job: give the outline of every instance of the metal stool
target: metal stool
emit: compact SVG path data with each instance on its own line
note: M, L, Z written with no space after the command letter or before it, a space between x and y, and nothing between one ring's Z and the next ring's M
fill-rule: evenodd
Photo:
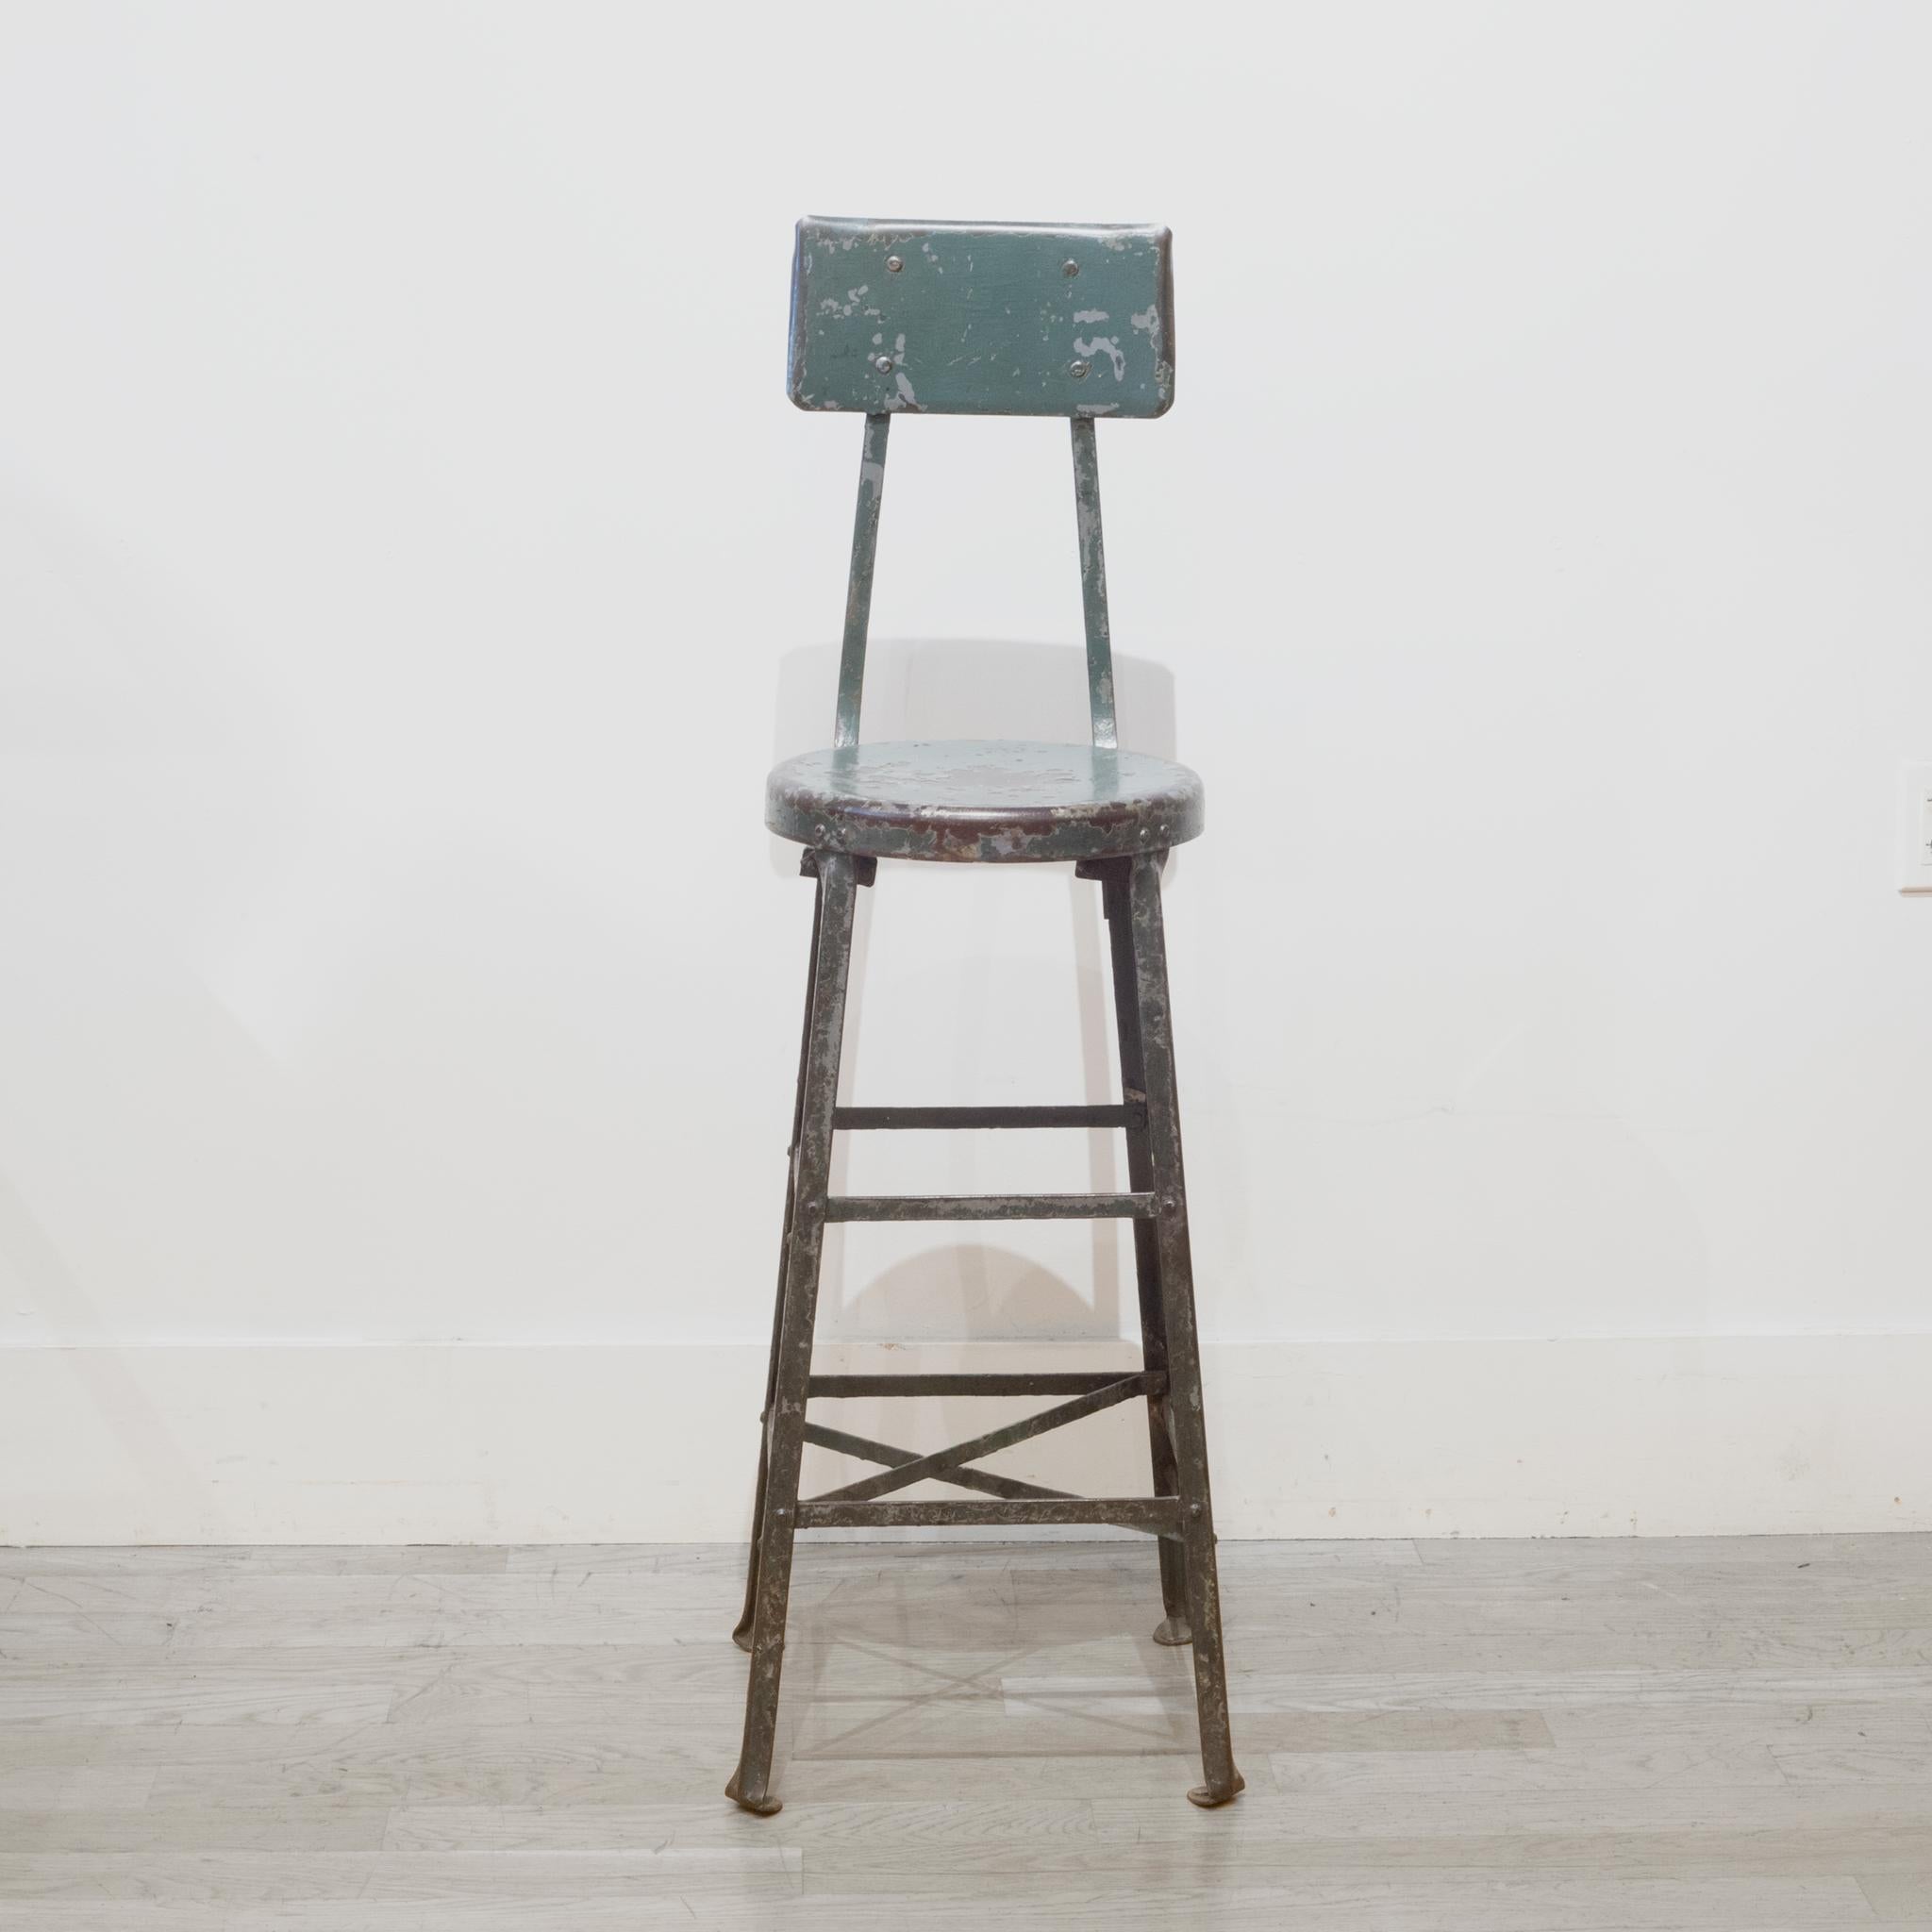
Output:
M1205 1782L1187 1795L1205 1807L1225 1803L1243 1788L1232 1758L1162 922L1160 874L1167 850L1202 831L1203 787L1188 768L1117 749L1094 430L1097 416L1158 417L1173 401L1172 239L1163 227L1057 228L808 220L799 223L792 298L789 391L800 408L866 415L833 747L780 764L767 781L767 825L806 847L801 868L818 887L745 1607L733 1639L752 1656L741 1757L726 1794L756 1814L780 1809L770 1785L794 1536L801 1529L882 1525L1109 1524L1157 1537L1164 1616L1155 1640L1192 1647ZM1072 437L1092 733L1091 746L989 741L858 744L858 724L874 564L891 416L900 412L1067 416ZM856 898L882 858L993 863L1067 861L1100 885L1109 933L1123 1100L1108 1106L842 1108L836 1101ZM824 1224L858 1221L991 1221L1080 1217L1132 1218L1143 1348L1141 1373L834 1375L812 1374L813 1329ZM1112 1127L1124 1132L1131 1192L1056 1195L831 1196L831 1137L846 1129ZM1136 1397L1147 1402L1154 1494L1144 1498L1079 1498L972 1466L998 1450ZM933 1455L918 1455L808 1421L809 1398L1049 1394L1069 1400ZM799 1465L808 1442L882 1465L880 1473L801 1502ZM977 1493L970 1500L881 1501L927 1477Z

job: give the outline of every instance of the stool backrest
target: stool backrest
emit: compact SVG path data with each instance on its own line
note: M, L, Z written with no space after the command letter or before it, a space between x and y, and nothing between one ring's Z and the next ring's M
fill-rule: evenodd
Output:
M1092 736L1096 747L1118 744L1093 423L1098 417L1156 418L1172 406L1174 374L1171 235L1164 226L933 224L806 218L796 229L788 388L792 401L804 409L863 412L866 418L835 728L836 746L857 744L888 431L894 413L1061 415L1071 422Z

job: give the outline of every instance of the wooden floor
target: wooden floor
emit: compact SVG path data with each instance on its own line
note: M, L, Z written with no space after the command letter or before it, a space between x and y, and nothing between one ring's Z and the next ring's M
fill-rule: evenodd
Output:
M444 1932L457 1927L1271 1927L1498 1932L1568 1928L1932 1927L1932 1537L1224 1545L1236 1747L1249 1790L1224 1812L1193 1809L1189 1655L1153 1645L1158 1591L1146 1544L807 1544L800 1553L773 1820L742 1815L721 1793L734 1761L746 1661L730 1642L742 1554L721 1548L0 1551L0 1927Z

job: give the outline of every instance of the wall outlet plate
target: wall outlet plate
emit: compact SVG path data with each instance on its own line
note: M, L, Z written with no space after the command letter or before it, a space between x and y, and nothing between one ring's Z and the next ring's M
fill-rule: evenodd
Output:
M1932 762L1907 764L1901 767L1898 800L1898 844L1899 888L1902 892L1932 894Z

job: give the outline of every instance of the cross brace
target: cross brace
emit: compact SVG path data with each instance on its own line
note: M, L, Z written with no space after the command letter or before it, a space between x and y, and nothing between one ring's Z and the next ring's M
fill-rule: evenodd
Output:
M1091 1386L1070 1400L941 1451L921 1455L808 1423L804 1425L804 1441L885 1465L881 1472L799 1504L799 1527L909 1523L1035 1523L1107 1522L1168 1534L1179 1524L1173 1498L1087 1499L970 1467L974 1461L1133 1398L1163 1393L1167 1378L1160 1373L1143 1371ZM989 1493L1001 1500L991 1504L874 1506L880 1497L929 1478ZM929 1514L931 1507L970 1513Z
M861 1459L900 1469L921 1459L917 1454L807 1422L804 1430L805 1441ZM1069 1500L1071 1494L969 1467L962 1466L933 1473L939 1480L997 1496Z

